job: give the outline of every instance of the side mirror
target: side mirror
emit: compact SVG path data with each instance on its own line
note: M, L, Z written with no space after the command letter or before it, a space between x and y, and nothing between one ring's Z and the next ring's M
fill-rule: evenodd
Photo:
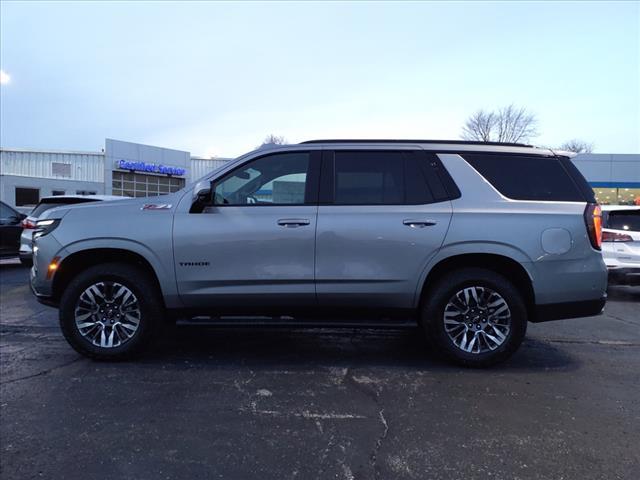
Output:
M208 180L202 180L195 185L193 193L193 202L198 201L206 203L206 199L211 198L212 188L212 182Z

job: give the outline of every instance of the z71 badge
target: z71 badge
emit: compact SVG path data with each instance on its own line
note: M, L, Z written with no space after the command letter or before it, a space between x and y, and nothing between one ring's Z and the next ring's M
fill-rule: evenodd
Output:
M144 204L141 209L144 210L166 210L171 209L172 205L173 204Z

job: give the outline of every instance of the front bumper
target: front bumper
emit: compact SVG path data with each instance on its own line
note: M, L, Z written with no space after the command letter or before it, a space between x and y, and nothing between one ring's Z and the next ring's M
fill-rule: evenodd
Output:
M49 306L57 308L58 304L51 296L38 292L36 288L37 282L37 276L35 272L35 268L33 266L30 270L30 278L29 285L32 292L36 298L39 303Z
M607 299L606 294L599 299L560 303L536 305L533 314L533 318L530 319L531 322L536 323L557 320L595 316L602 314Z
M53 295L53 285L54 275L47 274L50 262L55 258L64 258L66 255L60 244L51 233L40 238L34 242L32 255L33 265L30 271L30 283L31 289L39 302L48 305L54 305L50 300Z

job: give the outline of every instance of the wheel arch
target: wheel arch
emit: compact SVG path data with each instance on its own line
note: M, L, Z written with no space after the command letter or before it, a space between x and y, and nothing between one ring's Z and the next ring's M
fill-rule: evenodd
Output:
M78 250L65 257L59 264L53 279L52 288L52 299L57 303L60 299L67 285L81 272L90 267L104 263L117 262L136 266L147 274L161 294L161 299L163 290L157 271L149 260L139 253L129 249L123 248L115 248L99 247L87 249Z
M450 256L440 260L431 268L423 281L418 299L418 308L420 308L428 295L430 287L434 286L445 275L453 270L472 267L490 270L503 276L513 283L523 296L529 319L533 318L535 307L535 294L530 274L520 262L508 256L494 253L465 253Z

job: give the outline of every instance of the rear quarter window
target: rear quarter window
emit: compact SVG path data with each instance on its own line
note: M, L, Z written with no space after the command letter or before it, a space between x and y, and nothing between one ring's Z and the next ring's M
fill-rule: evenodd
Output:
M588 200L559 159L555 157L495 154L462 154L463 158L503 195L511 199L520 200L547 201L569 201L584 202Z
M619 211L610 211L606 217L605 226L607 228L627 231L640 232L640 210L628 210L626 211L623 210Z

